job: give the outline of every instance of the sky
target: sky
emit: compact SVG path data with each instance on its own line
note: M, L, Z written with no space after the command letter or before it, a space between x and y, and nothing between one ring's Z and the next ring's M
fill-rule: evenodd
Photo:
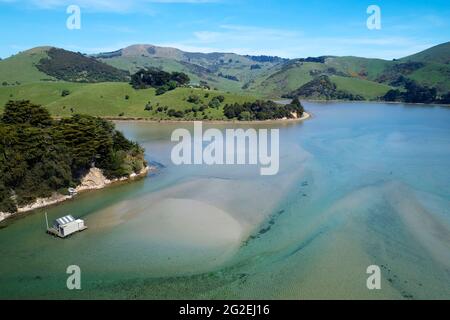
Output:
M85 53L109 52L134 44L150 44L174 47L191 52L230 52L255 55L275 55L288 58L296 58L325 55L348 55L387 59L400 58L450 40L450 0L370 0L178 0L0 0L0 57L5 58L32 47L48 45ZM66 11L69 5L80 6L81 29L67 29L66 22L70 15ZM370 5L378 5L381 13L381 29L369 29L366 24L369 17L367 10Z

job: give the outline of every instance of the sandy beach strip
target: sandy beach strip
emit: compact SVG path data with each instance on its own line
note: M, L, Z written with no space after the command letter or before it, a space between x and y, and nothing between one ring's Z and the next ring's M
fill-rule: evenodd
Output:
M308 119L312 117L312 113L304 112L302 117L298 118L284 119L260 120L245 121L233 120L157 120L148 118L132 117L101 117L110 121L119 122L134 122L153 123L170 124L185 123L202 122L208 124L263 124L289 123L293 123L303 121Z

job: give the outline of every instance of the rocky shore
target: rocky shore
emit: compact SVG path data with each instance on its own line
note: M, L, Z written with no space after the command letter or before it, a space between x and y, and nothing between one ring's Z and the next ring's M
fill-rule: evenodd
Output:
M77 193L92 190L102 189L117 182L122 182L139 178L144 177L151 171L155 169L155 167L147 166L138 173L132 173L131 175L116 179L111 180L105 177L101 169L94 167L83 177L80 184L75 189ZM77 195L63 195L55 192L52 196L45 198L37 198L34 202L22 207L18 207L17 213L22 213L49 206L74 198ZM0 222L14 215L14 213L0 212Z

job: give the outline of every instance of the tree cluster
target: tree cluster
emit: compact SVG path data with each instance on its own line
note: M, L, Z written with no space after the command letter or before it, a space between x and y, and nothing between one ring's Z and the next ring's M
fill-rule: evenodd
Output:
M80 53L75 53L61 49L53 48L48 51L48 57L41 59L36 67L41 71L60 80L72 82L99 82L118 81L116 82L128 81L129 77L129 73L118 69L99 61L94 58L86 56Z
M153 68L149 69L142 69L137 72L131 76L131 81L130 83L134 89L157 88L157 95L161 95L168 91L172 90L180 86L186 85L190 82L190 78L187 74L180 72L175 72L169 73L158 69Z
M294 99L290 104L282 106L272 101L266 101L258 100L254 102L248 102L241 104L238 103L225 105L224 110L224 115L229 119L236 119L245 121L258 120L269 120L273 119L294 118L294 113L300 118L305 110L298 99Z
M405 87L406 91L401 91L398 89L392 89L387 92L381 99L385 101L395 102L418 103L435 103L450 104L450 92L441 96L438 96L436 88L432 88L425 86L420 86L414 81L406 78L402 78L401 80Z
M40 197L47 197L56 192L63 193L67 192L67 188L76 186L84 174L93 166L100 168L108 178L119 178L141 170L145 166L144 151L139 145L126 139L121 132L115 130L114 124L103 119L85 115L75 115L70 118L64 119L58 121L51 118L49 112L44 108L26 101L9 101L6 105L0 120L0 211L7 212L15 212L17 206L27 204Z
M356 95L346 91L337 89L336 83L333 83L327 75L320 75L311 81L305 84L296 90L288 94L283 96L287 98L302 97L307 98L314 98L330 100L338 100L342 99L355 101L364 100L364 96Z

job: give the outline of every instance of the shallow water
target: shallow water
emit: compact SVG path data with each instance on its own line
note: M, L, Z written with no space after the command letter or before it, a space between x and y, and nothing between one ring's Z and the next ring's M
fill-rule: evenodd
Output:
M0 298L236 298L301 299L322 298L417 299L450 298L450 142L450 109L436 106L391 105L364 103L307 103L306 107L315 117L299 124L258 124L258 128L280 128L280 173L274 177L261 177L257 166L174 166L170 160L170 133L180 125L140 123L120 123L116 126L127 135L145 146L148 160L161 165L158 172L141 181L83 194L68 202L46 209L51 219L67 214L85 219L89 229L66 240L55 239L45 234L44 210L14 218L0 225ZM82 269L82 291L66 290L66 268L74 263ZM369 291L366 286L368 265L379 265L382 271L382 290ZM237 125L212 125L221 129Z

